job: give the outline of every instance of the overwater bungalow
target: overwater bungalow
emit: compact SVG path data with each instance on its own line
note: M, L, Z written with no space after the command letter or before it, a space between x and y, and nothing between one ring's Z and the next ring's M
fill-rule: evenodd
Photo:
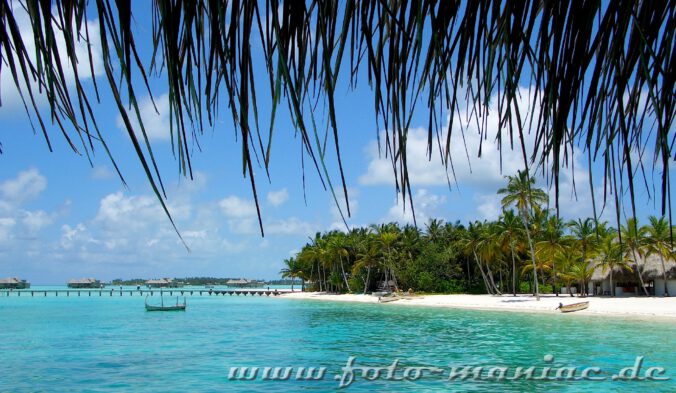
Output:
M654 254L647 257L639 258L640 266L641 276L650 295L659 296L665 296L665 287L670 296L676 296L676 261L669 259L664 259L664 270L666 273L666 286L663 273L662 261L659 255ZM627 261L632 270L617 268L613 270L613 285L615 288L615 296L620 297L643 295L637 273L637 267L635 261ZM590 293L598 295L612 295L610 279L610 270L597 267L593 275L589 284Z
M105 285L98 280L94 278L82 278L80 279L72 279L68 281L67 286L70 288L103 288Z
M16 277L12 277L8 278L4 278L0 279L0 289L26 289L30 288L30 283L25 280L22 280Z
M227 287L247 287L254 286L252 281L250 281L246 279L231 279L226 282Z
M163 278L159 279L150 279L145 282L146 286L153 288L173 288L182 287L183 283L175 280L172 278Z

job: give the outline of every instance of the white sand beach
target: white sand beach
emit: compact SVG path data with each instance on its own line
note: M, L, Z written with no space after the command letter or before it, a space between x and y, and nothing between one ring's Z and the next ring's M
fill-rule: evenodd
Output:
M385 307L396 306L422 306L525 312L558 313L557 307L561 302L565 305L589 300L589 309L575 312L574 315L593 315L631 317L645 319L667 319L676 321L676 297L624 297L620 298L602 297L590 297L584 298L548 295L542 296L540 301L529 295L519 295L515 297L510 295L495 296L487 295L470 295L460 294L456 295L421 295L407 296L399 300L380 304ZM378 303L378 297L370 295L350 294L330 294L315 292L294 292L284 294L278 298L291 299L303 299L368 303Z

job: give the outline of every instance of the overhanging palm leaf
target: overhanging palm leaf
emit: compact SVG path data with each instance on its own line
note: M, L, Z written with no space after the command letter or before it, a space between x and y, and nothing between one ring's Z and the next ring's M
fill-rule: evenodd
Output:
M90 39L86 21L92 14L98 19L106 81L149 182L164 206L161 177L138 110L136 89L148 89L145 61L152 60L148 71L165 70L172 121L171 138L183 173L192 175L190 149L206 122L211 126L219 112L219 97L225 96L234 127L242 138L242 173L250 178L253 196L258 207L253 157L261 156L266 172L269 165L276 107L285 96L303 148L322 178L325 157L312 142L316 128L305 121L322 97L326 98L328 136L333 145L348 213L346 180L343 175L339 138L341 131L333 95L344 74L352 87L365 76L374 93L374 108L378 122L385 128L384 152L392 161L397 190L411 203L411 184L407 162L407 135L416 105L423 100L428 109L428 154L438 137L442 163L452 166L451 135L459 130L453 120L445 130L443 117L460 115L460 104L469 100L468 122L475 123L482 136L487 136L486 112L492 99L497 102L500 125L495 142L500 146L517 144L526 165L549 165L558 205L559 170L571 159L574 145L582 146L590 158L604 162L604 188L619 196L628 190L633 206L636 170L644 171L648 159L661 174L662 212L670 208L670 164L675 137L673 130L676 98L674 87L676 6L673 1L637 0L566 2L528 0L509 2L484 0L466 1L345 1L342 8L336 1L229 1L199 0L191 2L153 1L152 59L142 59L138 53L130 0L85 0L45 2L0 0L0 72L10 73L28 112L34 115L50 149L50 131L36 102L36 94L44 94L49 102L49 117L74 150L93 151L97 140L115 163L92 112L91 102L98 99L98 84L93 94L82 86L87 75L74 74L74 92L63 71L65 63L77 70L76 42ZM266 136L259 130L256 94L266 88L272 98L272 120ZM15 16L22 7L29 18L36 51L29 54ZM253 74L252 40L260 40L267 73L262 81ZM530 80L535 90L525 114L519 106L519 83ZM125 108L131 108L141 130L134 130ZM525 139L529 127L536 141L528 152ZM58 46L56 36L65 40L65 51ZM644 157L647 147L654 152L651 158Z

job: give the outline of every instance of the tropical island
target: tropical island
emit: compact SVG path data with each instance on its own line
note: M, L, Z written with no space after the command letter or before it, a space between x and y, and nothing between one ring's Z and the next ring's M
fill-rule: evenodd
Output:
M431 219L423 228L392 223L353 228L349 232L333 231L318 233L293 257L286 259L282 277L302 279L302 288L315 293L309 296L289 295L293 297L376 302L377 298L346 296L342 298L336 294L398 293L421 294L477 294L523 296L539 301L542 294L549 298L598 296L613 297L644 296L668 297L676 291L676 256L671 240L673 228L665 217L649 216L649 223L643 224L631 216L616 229L608 222L588 217L565 221L552 210L546 208L549 196L541 189L536 187L535 180L521 172L515 176L509 176L507 186L497 191L502 197L503 214L495 221L474 221L466 225ZM495 308L494 301L477 301L478 297L467 297L433 304L463 307ZM645 312L676 317L676 312L662 313L660 306ZM408 304L423 305L427 303L409 299ZM552 300L537 308L551 309ZM631 303L628 299L621 299L624 305ZM332 294L323 297L316 293ZM637 308L646 307L644 301Z

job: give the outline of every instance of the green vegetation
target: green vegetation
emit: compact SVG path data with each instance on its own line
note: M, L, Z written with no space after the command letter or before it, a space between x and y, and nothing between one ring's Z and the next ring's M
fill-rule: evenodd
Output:
M671 229L666 219L650 217L650 225L641 226L631 217L618 233L605 222L597 222L591 218L564 221L550 210L543 208L548 202L546 193L536 187L533 179L520 174L508 177L508 186L498 191L502 196L503 213L497 221L477 221L464 225L458 222L446 223L436 219L430 220L422 230L410 225L391 223L353 229L346 233L338 231L318 233L292 258L287 259L281 273L284 278L300 278L303 286L317 291L363 293L379 290L413 290L417 292L456 293L484 293L493 294L529 292L537 296L541 293L558 293L563 286L571 293L572 286L577 287L581 296L586 296L586 285L597 268L609 273L612 287L613 270L622 269L629 273L636 272L641 283L641 258L653 254L661 256L662 276L666 278L663 261L676 256L669 239ZM517 211L509 210L516 205Z

